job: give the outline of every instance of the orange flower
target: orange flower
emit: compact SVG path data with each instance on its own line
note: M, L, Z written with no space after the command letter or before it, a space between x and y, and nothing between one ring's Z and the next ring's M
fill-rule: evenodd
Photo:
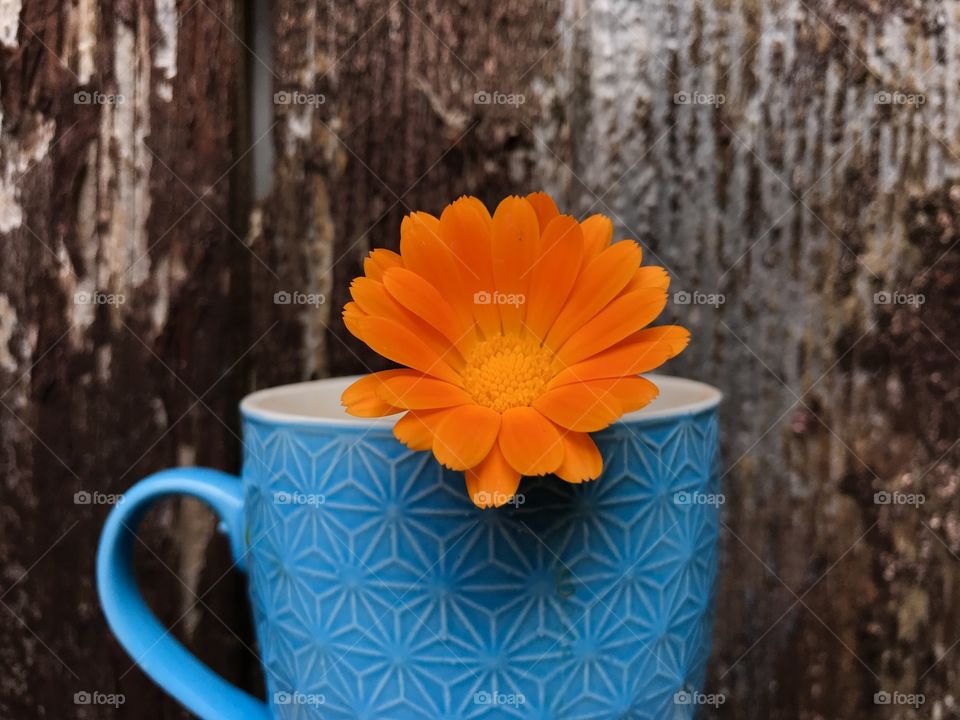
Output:
M516 492L521 476L552 473L573 484L598 477L602 469L601 455L588 433L602 429L626 413L644 407L659 393L654 383L638 375L655 368L687 347L689 332L678 325L644 329L665 307L669 277L662 267L641 266L641 249L631 240L611 244L613 229L609 218L597 214L581 222L560 214L549 195L539 193L503 199L492 216L478 199L464 196L444 209L439 219L421 211L403 218L399 254L385 249L372 250L364 265L365 276L354 280L343 317L348 330L374 350L404 367L363 376L343 393L342 401L350 414L366 418L405 412L394 427L395 437L414 450L429 450L448 468L465 471L468 495L480 508L505 504Z

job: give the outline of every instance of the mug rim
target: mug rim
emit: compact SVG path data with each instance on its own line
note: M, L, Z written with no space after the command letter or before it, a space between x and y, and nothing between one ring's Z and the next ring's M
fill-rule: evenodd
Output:
M326 378L274 386L250 393L241 400L239 407L242 418L275 425L352 428L391 428L398 418L399 414L384 417L362 418L347 415L338 401L343 389L364 375L353 375ZM642 375L659 386L660 395L646 407L624 415L611 425L640 425L699 414L716 408L723 399L723 393L715 387L697 380L651 373ZM307 405L306 394L318 391L320 399L336 397L336 414L317 414L272 408L268 404L279 399L293 400L293 404ZM673 404L667 401L668 394L692 393L699 398Z

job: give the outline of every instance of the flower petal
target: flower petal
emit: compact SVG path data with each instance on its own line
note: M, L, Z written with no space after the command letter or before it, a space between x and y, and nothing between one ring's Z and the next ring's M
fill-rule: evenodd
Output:
M457 261L457 276L465 291L466 301L483 334L489 337L500 333L500 315L495 305L478 301L487 292L487 297L496 290L492 266L490 221L482 214L475 199L464 197L447 206L440 217L440 235L450 247Z
M498 445L494 444L486 458L482 462L465 473L468 494L477 507L483 508L503 506L515 495L520 483L520 474L506 460Z
M345 410L351 416L363 418L374 418L387 416L403 412L403 408L394 407L377 398L368 398L346 407Z
M595 258L610 246L613 236L613 226L611 221L607 216L596 214L584 220L581 224L584 237L584 266Z
M360 276L351 283L350 290L356 304L366 315L391 319L414 333L456 369L462 367L463 362L448 339L432 326L399 303L387 290L383 283ZM349 326L347 327L356 335L353 329ZM409 272L398 268L402 272Z
M663 310L667 301L666 290L654 287L638 290L621 296L615 299L586 324L573 333L557 353L557 358L563 365L571 365L605 350L626 338L652 322Z
M596 387L608 386L609 390L617 399L625 413L633 412L643 408L659 395L659 389L654 383L644 377L629 377L613 380L601 380L590 384Z
M549 195L542 191L528 194L525 198L533 208L537 216L541 235L552 220L560 214L557 205Z
M364 261L364 274L368 277L374 280L379 280L387 268L404 266L400 255L390 250L383 248L378 248L371 251Z
M436 426L433 444L433 452L438 461L446 467L456 470L465 470L479 464L488 454L495 443L501 424L500 415L489 408L473 404L459 406L448 411Z
M454 309L464 328L474 323L471 305L472 298L468 298L460 278L461 267L459 261L441 235L439 220L425 213L413 213L404 218L401 224L401 239L400 244L404 265L435 287Z
M572 383L604 378L611 378L635 375L653 370L681 352L688 344L690 336L689 330L678 326L660 326L639 331L622 342L587 359L569 366L557 374L548 384L549 388Z
M400 256L405 267L419 273L427 271L430 265L429 258L423 251L422 242L428 241L432 238L440 239L438 218L426 212L410 212L401 222Z
M393 268L384 273L383 282L388 293L405 308L419 317L433 327L463 353L472 344L473 326L472 319L468 326L463 324L450 304L436 288L419 275L404 268Z
M651 265L638 268L632 279L628 283L624 289L623 293L631 292L646 287L656 287L666 291L669 287L670 281L670 277L667 271L663 267Z
M654 342L666 344L670 347L671 357L676 356L686 348L690 340L690 331L680 326L672 325L667 325L643 329L628 339L628 342Z
M449 407L471 403L473 398L461 388L448 382L417 373L406 373L383 379L375 392L384 401L395 407L413 410L422 410Z
M368 316L357 318L355 322L357 331L355 334L376 352L390 360L458 385L462 383L461 377L435 349L431 347L414 331L395 320L379 317Z
M541 475L554 471L563 460L563 447L560 432L554 424L532 407L514 407L503 413L499 439L499 445L508 463L522 475Z
M554 350L559 349L568 338L618 295L634 274L640 263L642 254L638 245L632 241L619 241L605 250L585 267L578 278L564 306L547 336L546 344Z
M561 465L554 471L556 475L567 482L578 483L588 480L596 479L602 471L603 465L602 457L594 441L588 433L567 432L563 433L564 455Z
M359 306L356 302L349 302L345 304L342 315L345 326L352 335L359 338L360 334L359 324L361 319L368 316Z
M436 426L448 409L438 410L408 411L394 424L393 433L398 440L410 449L420 451L432 449L434 435Z
M539 254L540 240L539 223L534 209L526 200L516 197L507 197L499 205L494 213L491 245L495 291L526 300L529 284L529 271ZM497 305L499 311L504 332L514 332L520 330L525 313L524 303L501 303Z
M539 339L545 338L550 328L564 304L576 280L579 271L583 249L583 236L578 223L570 216L557 216L548 225L541 239L542 252L532 267L525 325Z
M393 369L370 374L360 378L345 389L341 396L341 404L345 407L348 414L359 417L380 417L402 412L402 408L396 407L386 402L377 394L377 390L385 379L393 378L410 372L409 370Z
M594 387L594 382L565 385L548 390L531 404L549 419L564 428L580 432L593 432L604 428L619 418L623 411L618 399L609 387Z
M481 200L473 196L463 196L461 199L471 206L480 216L488 227L492 224L492 218L487 208Z

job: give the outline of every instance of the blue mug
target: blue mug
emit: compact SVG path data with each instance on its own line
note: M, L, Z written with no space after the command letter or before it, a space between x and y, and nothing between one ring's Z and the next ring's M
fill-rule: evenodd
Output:
M159 472L135 485L113 509L103 531L97 558L98 590L108 623L124 648L152 679L203 720L258 720L300 718L395 720L470 718L686 718L711 697L701 693L710 646L720 508L717 425L718 391L700 382L651 375L662 392L652 404L594 435L605 461L599 480L574 486L551 476L524 480L513 502L497 510L478 510L466 495L463 474L443 469L429 453L409 451L392 436L390 419L357 420L344 414L338 399L353 378L328 379L259 391L243 399L244 451L242 479L209 469L183 468ZM137 524L155 500L183 493L204 500L222 519L237 567L245 571L268 695L265 702L233 687L192 656L149 611L135 585L131 558Z

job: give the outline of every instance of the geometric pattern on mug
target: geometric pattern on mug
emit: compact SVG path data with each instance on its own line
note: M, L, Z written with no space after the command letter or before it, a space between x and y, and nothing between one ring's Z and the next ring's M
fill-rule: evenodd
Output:
M251 598L270 702L276 717L342 719L543 718L573 720L592 718L689 718L695 713L689 695L701 689L710 647L720 503L716 411L636 426L617 425L594 434L605 460L600 480L573 486L553 477L523 479L522 502L496 510L478 511L465 495L463 474L444 470L429 453L409 451L393 438L388 427L326 428L318 425L282 427L246 420L244 475Z

